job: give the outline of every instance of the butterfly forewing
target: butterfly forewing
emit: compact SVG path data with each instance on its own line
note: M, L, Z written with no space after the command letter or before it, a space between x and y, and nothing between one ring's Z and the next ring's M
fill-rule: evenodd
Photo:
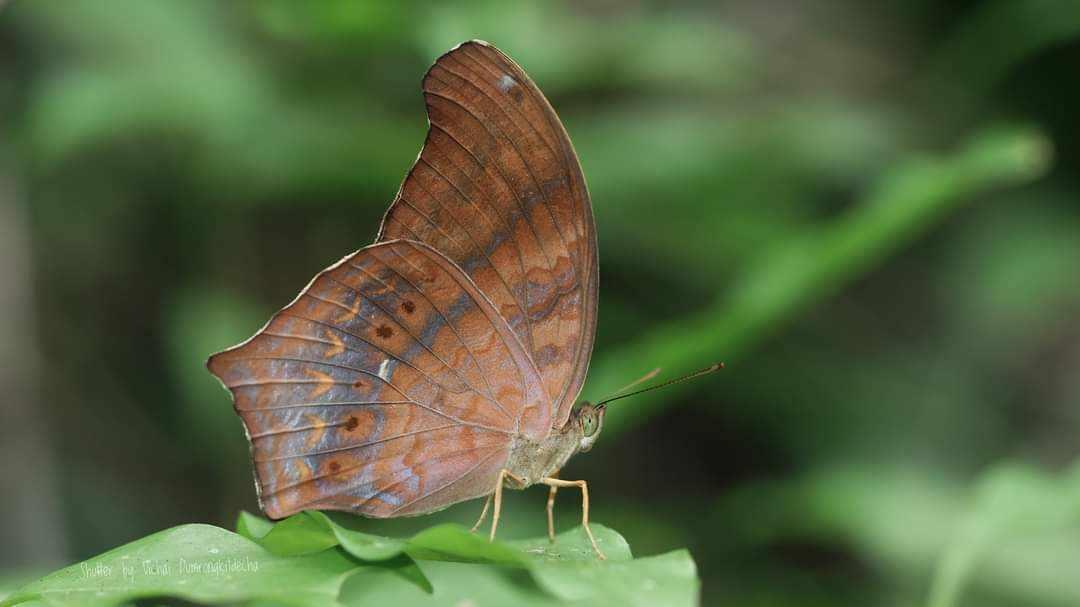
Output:
M212 357L208 365L230 390L249 435L263 510L276 519L306 508L343 509L379 517L424 513L491 492L515 435L544 437L550 429L550 411L540 376L509 326L475 284L445 256L421 243L398 240L373 245L351 255L319 274L291 305L278 312L264 328L247 342Z
M550 423L562 427L583 383L593 343L597 298L596 235L589 198L578 160L563 126L544 96L519 66L492 46L470 41L442 56L422 80L430 127L423 149L384 219L379 240L402 238L418 240L437 248L469 275L524 345L540 374L550 400Z

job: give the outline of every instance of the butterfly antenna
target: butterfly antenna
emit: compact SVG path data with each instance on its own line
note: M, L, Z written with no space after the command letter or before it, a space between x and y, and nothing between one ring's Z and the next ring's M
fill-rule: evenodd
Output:
M658 366L641 377L613 392L606 398L610 398L620 394L640 384L653 378L658 375L661 370Z
M717 362L705 368L683 376L652 386L625 394L618 395L607 398L597 403L596 406L600 406L610 402L637 395L700 377L717 371L725 367L723 362ZM655 370L643 378L632 383L628 388L641 382L653 376L659 370Z

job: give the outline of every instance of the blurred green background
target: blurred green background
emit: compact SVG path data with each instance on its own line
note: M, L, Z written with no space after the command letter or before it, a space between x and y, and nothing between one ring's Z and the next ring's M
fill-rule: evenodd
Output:
M256 509L245 440L226 394L202 366L207 355L248 337L321 268L373 240L380 218L417 153L426 127L418 80L435 57L466 38L487 39L521 63L551 99L577 147L591 189L600 238L601 296L597 345L584 398L596 399L658 365L668 376L724 359L728 369L707 379L613 405L597 449L572 461L563 476L590 480L594 519L622 531L640 556L688 546L699 564L705 605L1080 605L1080 473L1080 200L1080 3L1065 0L824 2L478 2L464 6L347 1L50 1L12 1L0 11L0 507L0 587L178 523L200 521L229 526L239 508ZM499 534L510 539L543 533L543 490L514 494ZM375 532L398 533L446 520L472 523L479 501L427 518L370 524ZM561 528L576 524L578 501L567 492L557 506Z

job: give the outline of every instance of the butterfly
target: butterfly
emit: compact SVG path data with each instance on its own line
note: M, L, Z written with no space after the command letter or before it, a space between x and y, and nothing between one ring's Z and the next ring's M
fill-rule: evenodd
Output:
M375 243L352 253L316 275L302 292L249 340L210 357L207 366L230 392L249 439L260 506L274 520L307 509L342 510L379 518L428 514L466 500L487 497L476 531L494 502L490 539L496 536L503 488L548 485L548 533L554 538L552 506L558 488L577 487L582 493L582 525L598 557L604 558L588 525L587 481L559 479L558 472L574 454L589 450L602 430L606 406L576 402L588 369L596 327L598 292L597 236L589 194L575 150L553 107L521 67L491 44L470 40L441 55L421 81L430 126L423 147L384 217Z
M596 325L598 266L592 206L575 150L554 109L521 67L491 44L476 40L462 43L436 60L421 83L430 127L420 153L384 217L377 240L319 273L304 290L251 338L211 357L206 364L230 392L251 444L259 503L269 517L279 518L307 509L344 510L378 518L432 513L459 502L487 496L479 527L494 499L490 538L495 538L503 486L549 485L549 534L553 535L552 503L558 487L579 487L582 495L582 526L602 558L590 528L587 483L561 480L557 474L571 456L592 447L604 425L605 406L575 405L591 358Z

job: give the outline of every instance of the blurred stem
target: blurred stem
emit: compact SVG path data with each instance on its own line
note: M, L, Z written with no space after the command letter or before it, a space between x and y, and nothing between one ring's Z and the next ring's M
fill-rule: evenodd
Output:
M692 369L714 360L726 360L730 373L738 373L737 358L809 307L839 290L927 231L964 202L996 188L1027 183L1046 173L1052 156L1049 144L1040 133L1030 128L996 128L981 132L955 153L942 157L915 158L887 172L868 196L845 215L827 225L807 230L802 237L781 242L750 263L727 296L698 316L656 326L639 339L594 362L590 394L608 394L631 377L659 364L674 373ZM624 406L634 408L633 414L607 416L607 432L619 432L656 414L665 404L677 402L677 393L691 389L689 384L679 384L659 393L643 394Z
M39 393L40 362L35 331L35 305L29 219L14 176L5 170L0 170L0 285L0 373L0 463L0 486L4 487L4 498L0 504L0 547L0 569L57 564L66 560L67 546L62 526L61 501L55 482L57 475L52 442L55 432L46 419L47 411Z

